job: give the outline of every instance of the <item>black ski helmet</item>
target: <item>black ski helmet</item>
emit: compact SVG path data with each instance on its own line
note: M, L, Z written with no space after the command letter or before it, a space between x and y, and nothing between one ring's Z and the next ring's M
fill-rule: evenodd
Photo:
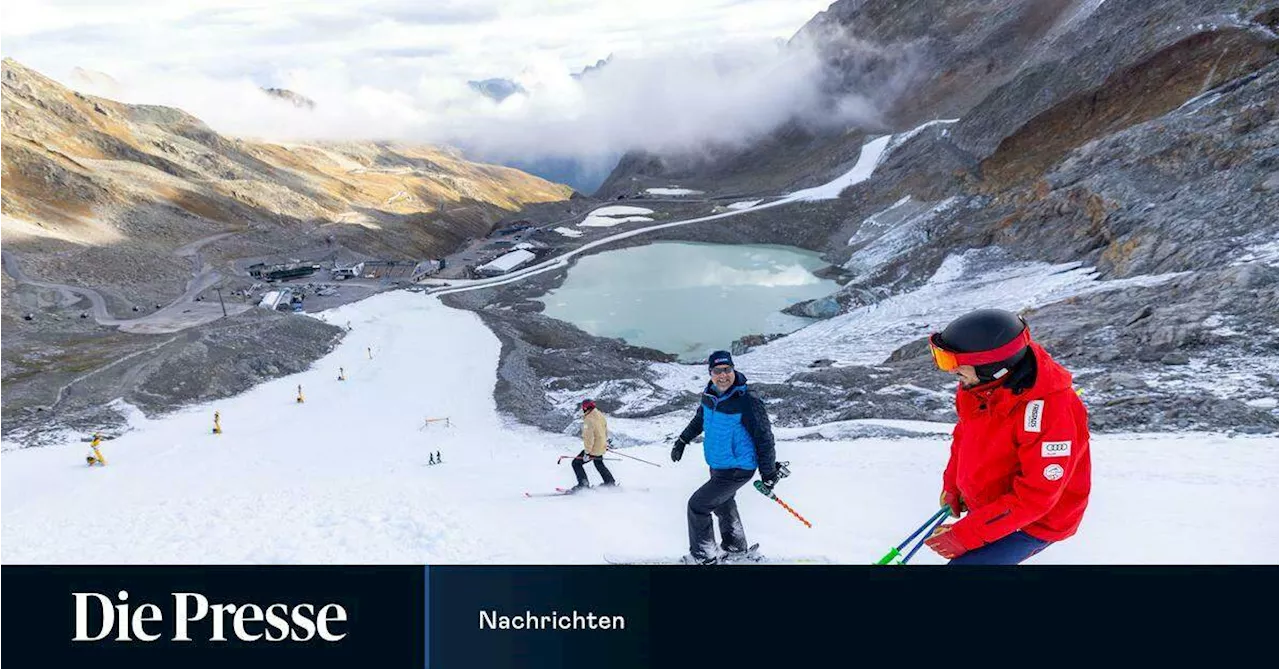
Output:
M952 321L937 337L938 343L948 350L960 353L978 353L996 350L1021 338L1027 339L1028 326L1020 316L1000 309L981 309L966 314ZM985 382L1001 378L1026 357L1028 347L1024 345L1002 360L974 366L979 379Z

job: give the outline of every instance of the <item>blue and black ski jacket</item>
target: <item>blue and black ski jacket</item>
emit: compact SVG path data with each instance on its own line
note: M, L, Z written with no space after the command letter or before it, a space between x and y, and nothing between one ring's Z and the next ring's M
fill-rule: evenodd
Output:
M733 386L721 396L714 384L709 382L702 396L698 411L679 437L682 442L688 443L705 431L703 450L708 465L713 469L732 469L759 470L764 477L773 473L776 458L774 438L764 402L748 390L746 376L736 371Z

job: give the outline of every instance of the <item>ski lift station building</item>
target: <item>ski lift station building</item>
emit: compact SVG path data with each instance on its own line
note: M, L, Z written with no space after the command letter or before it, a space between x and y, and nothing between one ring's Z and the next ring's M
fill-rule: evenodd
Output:
M289 305L292 300L293 290L286 288L285 289L268 291L263 297L257 306L270 310L276 310L282 305Z
M490 262L476 268L476 272L482 276L498 276L509 272L528 263L537 257L534 253L526 249L520 249L505 254Z

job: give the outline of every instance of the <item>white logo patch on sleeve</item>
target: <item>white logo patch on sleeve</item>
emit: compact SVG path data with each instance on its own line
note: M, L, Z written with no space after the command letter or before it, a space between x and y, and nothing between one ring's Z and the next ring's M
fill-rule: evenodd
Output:
M1044 406L1044 400L1034 400L1027 404L1024 416L1024 430L1027 432L1041 432L1042 421Z
M1046 458L1063 457L1069 456L1071 452L1071 441L1044 442L1042 444L1042 457Z
M1046 479L1050 481L1056 481L1062 478L1064 474L1064 470L1062 466L1057 464L1048 465L1043 471L1043 474Z

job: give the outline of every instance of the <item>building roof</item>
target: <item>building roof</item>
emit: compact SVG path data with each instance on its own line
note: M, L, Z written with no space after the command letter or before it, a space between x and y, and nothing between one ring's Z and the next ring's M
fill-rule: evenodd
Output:
M281 302L286 302L292 298L293 290L287 289L267 291L262 298L258 306L270 309L275 309Z
M537 256L528 250L517 250L506 254L488 263L477 268L478 271L493 271L504 273L532 260Z

